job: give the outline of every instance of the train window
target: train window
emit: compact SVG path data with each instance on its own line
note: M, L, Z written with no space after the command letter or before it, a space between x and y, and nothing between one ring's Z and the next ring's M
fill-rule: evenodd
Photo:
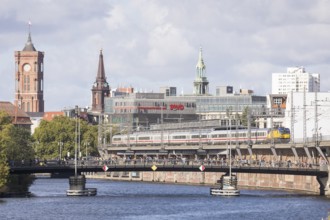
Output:
M150 140L150 137L148 136L144 137L139 137L138 140Z
M264 136L264 132L257 132L257 136Z
M121 138L113 138L114 141L121 141Z
M130 137L130 140L135 140L135 137Z
M207 138L207 135L192 135L192 138L200 138L198 137L203 138Z
M227 134L216 134L211 136L213 137L211 138L223 138L227 137ZM205 136L205 138L206 138L206 137Z
M186 136L184 135L181 135L177 136L173 136L173 139L186 139Z

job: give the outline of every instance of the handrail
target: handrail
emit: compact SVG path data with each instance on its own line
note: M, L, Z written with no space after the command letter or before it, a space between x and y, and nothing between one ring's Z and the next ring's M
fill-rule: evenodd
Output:
M320 169L305 167L281 167L253 166L249 166L236 165L232 166L232 172L243 173L258 173L281 174L302 175L323 176L328 175L328 171ZM151 167L154 165L158 166L156 171L169 171L192 172L200 172L199 168L201 164L188 164L154 163L131 164L127 164L107 164L108 171L152 171ZM54 165L50 166L42 166L36 165L32 166L10 166L10 173L22 173L61 172L71 172L74 168L74 164L59 164L58 166ZM81 172L102 172L103 163L95 165L83 164L78 164L77 169ZM230 169L228 164L221 164L217 165L211 164L204 164L205 168L204 172L226 172Z

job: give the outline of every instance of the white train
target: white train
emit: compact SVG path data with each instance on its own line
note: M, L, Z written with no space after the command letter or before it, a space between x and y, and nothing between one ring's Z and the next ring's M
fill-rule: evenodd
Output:
M244 129L245 130L211 130L195 131L191 132L187 131L184 132L164 131L162 135L161 132L138 132L127 135L128 134L114 135L112 138L112 146L128 146L128 138L130 146L154 146L163 144L164 145L197 145L201 143L211 145L226 144L231 141L231 142L236 143L237 140L240 143L248 143L249 139L248 134L248 130ZM270 143L269 133L270 129L251 129L251 139L252 143L256 144L261 143Z

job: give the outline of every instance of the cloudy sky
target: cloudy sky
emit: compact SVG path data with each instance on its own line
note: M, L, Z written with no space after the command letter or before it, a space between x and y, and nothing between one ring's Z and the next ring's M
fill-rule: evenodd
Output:
M168 0L164 1L138 0L131 1L127 0L31 0L27 1L13 0L0 0L0 100L14 102L14 51L22 50L27 40L28 32L28 20L32 22L32 40L36 49L45 52L44 62L45 66L44 78L45 84L44 98L46 111L57 111L67 107L91 105L91 89L96 77L100 49L103 49L106 75L112 89L121 86L131 86L140 91L151 91L158 92L160 86L176 86L179 93L192 94L199 48L203 47L203 56L206 67L206 75L210 83L210 93L214 95L216 86L232 85L236 91L242 88L253 89L257 95L265 95L271 93L271 74L275 72L285 72L288 66L304 66L308 72L321 74L321 91L330 91L330 1L322 0L273 0Z

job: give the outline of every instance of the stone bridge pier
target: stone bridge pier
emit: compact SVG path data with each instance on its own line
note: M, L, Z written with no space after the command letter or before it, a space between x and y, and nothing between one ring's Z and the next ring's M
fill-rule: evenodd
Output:
M324 195L328 197L330 197L330 165L328 164L327 163L327 167L324 168L328 170L328 176L317 176L317 180L320 185L320 195Z

